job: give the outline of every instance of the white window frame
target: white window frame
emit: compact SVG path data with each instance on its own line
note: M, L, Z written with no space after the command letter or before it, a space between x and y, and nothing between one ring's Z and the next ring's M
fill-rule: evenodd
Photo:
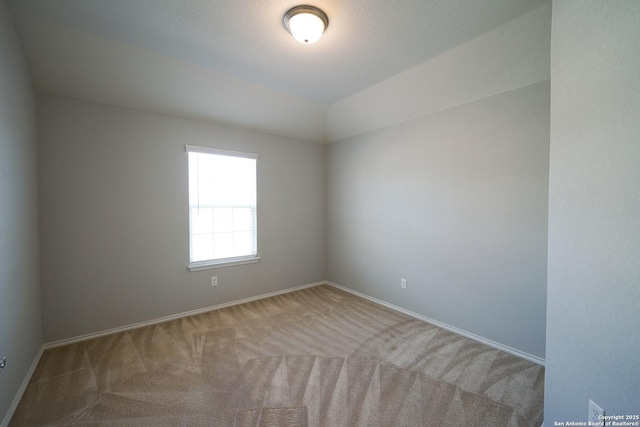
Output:
M195 271L255 263L260 261L257 249L258 242L257 229L257 175L256 177L256 199L255 214L256 218L255 225L256 253L251 255L195 261L191 261L192 257L192 215L191 211L192 207L190 197L190 190L188 195L189 223L189 259L188 270ZM208 147L186 145L184 150L188 153L199 153L252 159L256 160L256 176L257 174L257 163L258 155L253 153L234 151ZM188 182L189 190L192 183Z

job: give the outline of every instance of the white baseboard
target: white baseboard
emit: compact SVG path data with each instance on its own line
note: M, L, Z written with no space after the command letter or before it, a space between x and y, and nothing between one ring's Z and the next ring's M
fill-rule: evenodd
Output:
M43 344L39 350L33 362L0 425L0 427L7 427L45 350L96 338L111 334L130 330L211 311L288 293L324 284L328 285L384 306L412 317L426 322L458 334L473 340L532 362L542 366L546 365L544 359L518 350L435 320L351 289L339 285L328 281L321 281L286 289L272 292L217 305L207 307L167 316L147 321L61 340Z
M410 311L400 307L359 292L331 282L325 282L329 285L347 292L384 306L412 317L434 325L446 330L450 331L486 345L511 354L542 366L545 366L545 359L527 353L474 334L427 317Z
M0 423L0 427L7 427L22 397L40 360L44 351L44 346L41 346L18 390L2 421Z
M88 334L43 344L40 348L33 362L4 417L0 423L0 427L7 427L18 405L45 350L96 338L111 334L125 331L194 315L214 310L228 307L270 297L284 294L328 283L324 281L321 281L273 292L217 305L189 311L164 317L111 329Z
M188 311L151 320L128 325L65 339L51 342L43 344L44 350L80 342L116 333L122 332L173 320L203 313L210 311L237 305L261 299L284 294L328 283L326 281L322 281L294 287L246 298L230 302Z
M142 322L61 340L43 344L44 350L84 341L112 334L139 328L194 315L241 304L261 299L284 294L320 285L326 284L384 306L412 317L426 322L458 334L473 340L545 367L545 359L513 348L455 327L408 310L343 286L327 281L321 281L259 295L239 300L180 313Z

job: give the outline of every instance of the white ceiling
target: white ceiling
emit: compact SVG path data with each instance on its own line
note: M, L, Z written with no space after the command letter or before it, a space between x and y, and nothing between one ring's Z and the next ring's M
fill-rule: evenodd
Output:
M282 17L288 9L306 1L283 0L10 0L19 35L23 42L37 89L100 102L114 103L113 95L123 83L123 75L109 83L106 76L98 84L73 77L79 69L103 68L107 60L128 59L148 55L151 62L137 71L150 80L165 67L161 63L170 61L181 64L173 75L162 79L178 79L177 74L198 68L207 75L202 80L217 80L218 86L228 88L231 82L245 82L250 90L261 89L278 98L284 104L288 96L295 100L297 110L309 109L307 117L301 112L299 120L309 121L309 129L298 132L282 132L288 136L312 140L322 140L324 117L310 118L331 104L434 57L540 6L550 0L317 0L307 2L323 9L329 17L329 26L323 38L314 45L304 45L295 41L282 25ZM185 98L185 115L201 118L215 118L219 107L193 96L194 106ZM158 96L140 93L140 101L128 89L120 103L129 106L150 108L163 112L173 112L169 106L147 107L144 98ZM242 120L217 116L224 121L242 124ZM181 82L195 82L194 77L184 74ZM105 57L91 59L92 51ZM267 97L259 100L268 104ZM149 90L161 91L158 86ZM175 93L165 98L175 98Z

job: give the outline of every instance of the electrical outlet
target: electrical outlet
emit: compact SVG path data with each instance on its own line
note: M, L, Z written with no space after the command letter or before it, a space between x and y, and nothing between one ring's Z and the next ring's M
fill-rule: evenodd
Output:
M211 279L211 286L217 286L218 284L218 280L217 276L212 276Z
M589 408L588 419L589 425L596 426L600 425L604 426L604 421L605 411L598 405L589 398Z
M0 372L6 365L6 357L2 357L0 360Z
M400 283L401 289L406 290L407 288L407 280L403 278L401 280L401 285Z

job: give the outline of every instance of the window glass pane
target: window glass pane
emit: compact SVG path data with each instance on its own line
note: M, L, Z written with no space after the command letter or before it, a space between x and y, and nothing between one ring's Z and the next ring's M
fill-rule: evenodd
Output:
M194 234L210 233L213 232L213 209L204 207L198 208L194 206L191 210L191 232Z
M235 256L233 249L233 233L218 233L214 234L214 248L213 259L228 258Z
M234 248L236 256L244 254L251 253L253 249L253 233L249 231L247 232L238 232L234 233Z
M189 153L188 159L189 165L189 196L190 206L197 205L198 197L198 186L199 182L198 175L199 168L198 161L198 157L196 153Z
M249 231L253 229L253 216L251 208L235 208L233 211L233 229L237 231Z
M189 178L190 232L191 251L190 258L192 262L221 259L242 256L257 255L256 206L256 159L250 158L197 152L197 150L188 152Z
M191 260L192 262L205 260L212 259L214 255L214 248L213 243L212 234L202 234L198 235L191 235L192 243L192 250Z
M233 208L213 208L213 220L214 232L233 232Z

